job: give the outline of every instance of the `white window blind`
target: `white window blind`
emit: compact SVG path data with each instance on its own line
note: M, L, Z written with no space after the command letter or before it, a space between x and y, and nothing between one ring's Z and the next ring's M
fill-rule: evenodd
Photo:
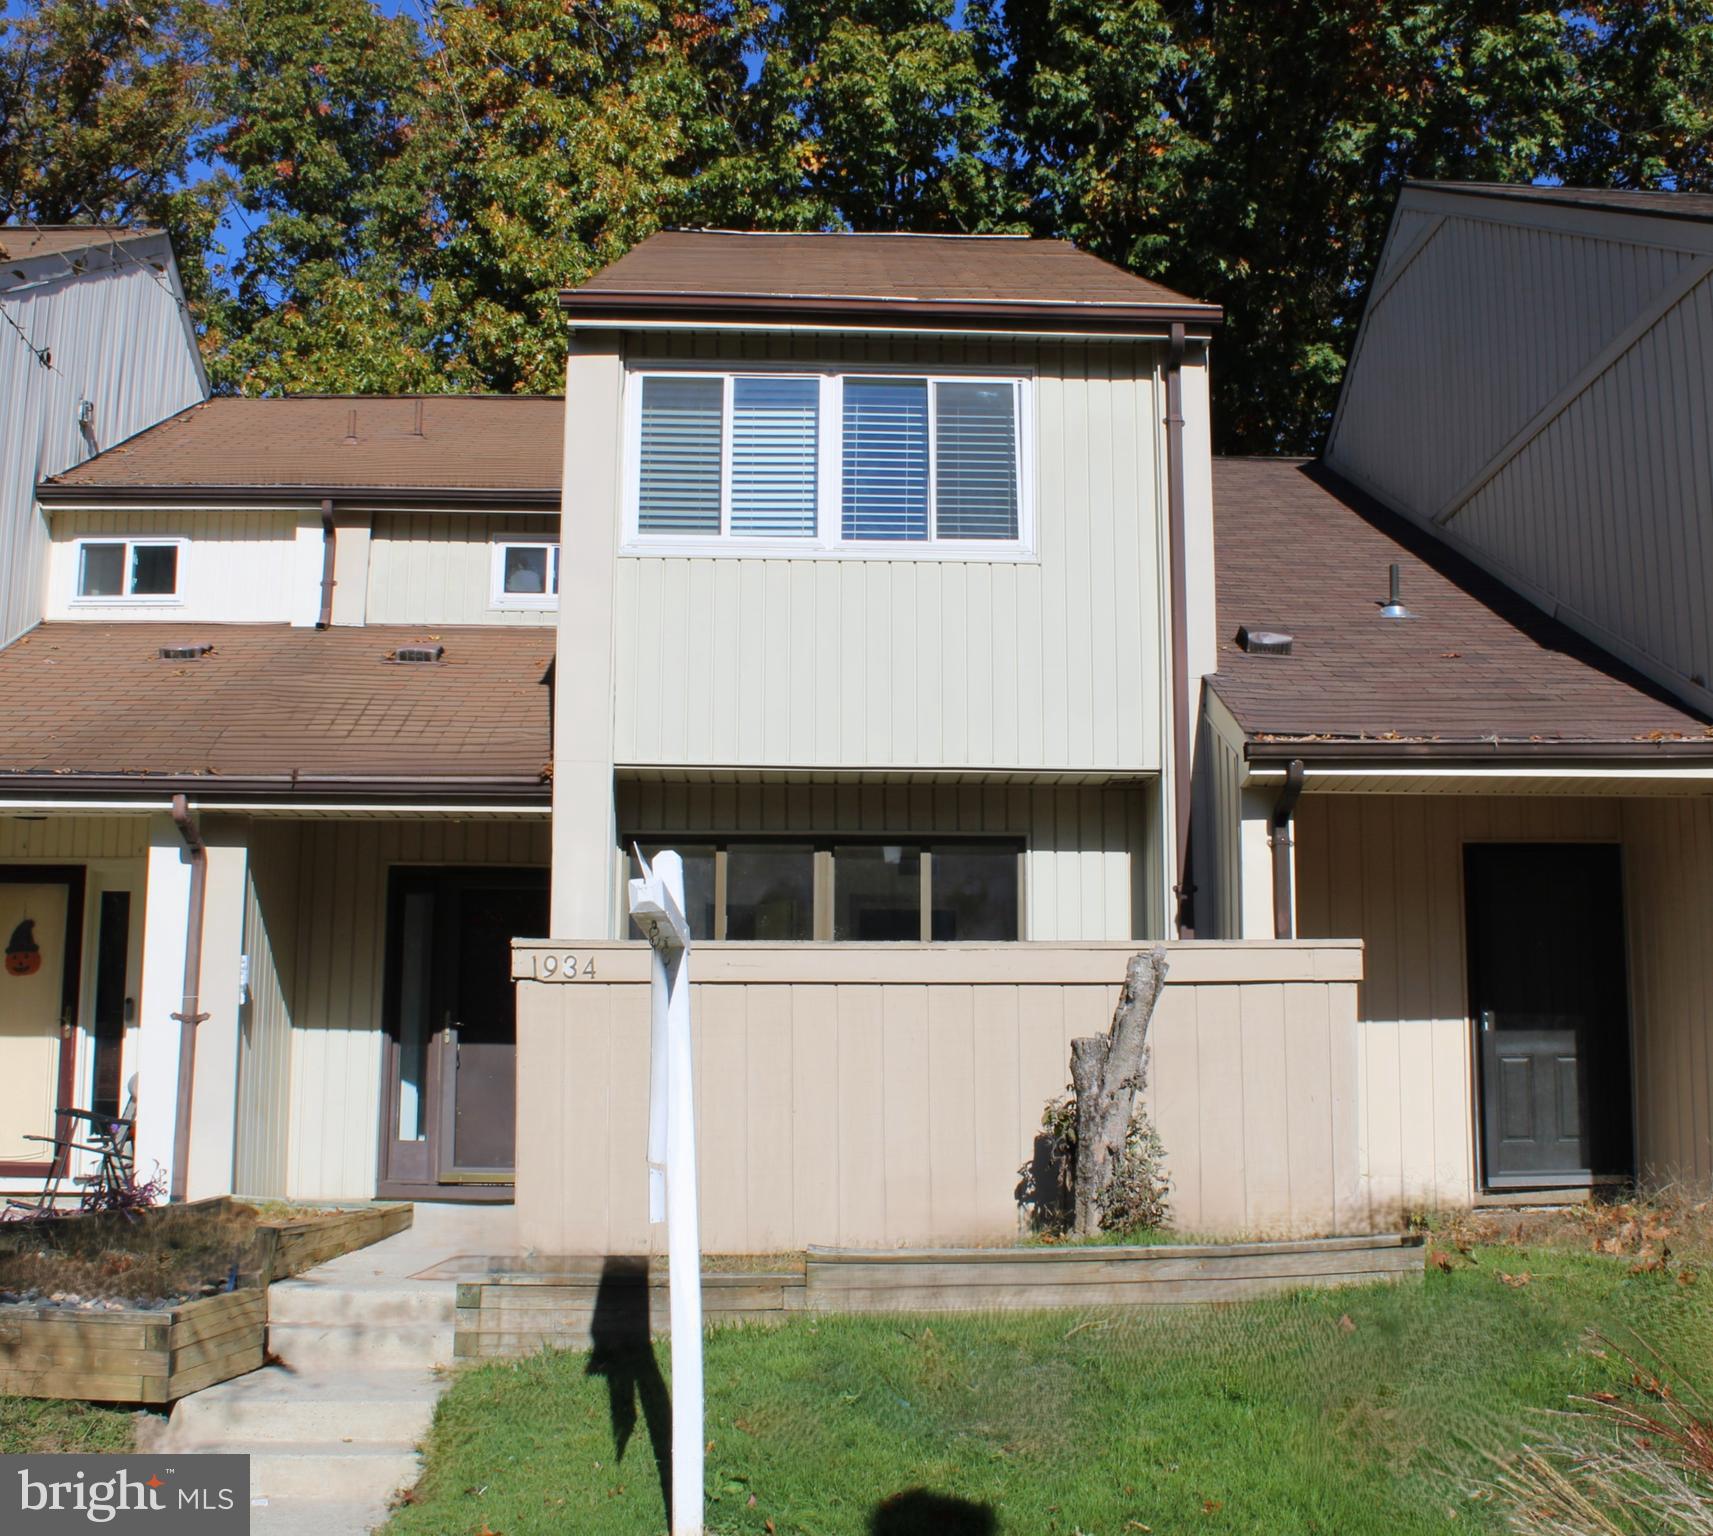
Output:
M734 534L770 537L812 537L816 534L819 383L811 378L739 377L733 379L732 468L730 531Z
M724 383L720 378L649 377L643 381L641 412L639 527L643 532L671 534L719 534L721 530L721 456Z
M1018 538L1018 515L1015 392L1010 382L957 382L935 384L935 535L939 539L1010 540Z
M844 538L856 540L925 540L928 536L929 445L928 388L925 380L886 380L847 378L844 385L842 491L842 525Z

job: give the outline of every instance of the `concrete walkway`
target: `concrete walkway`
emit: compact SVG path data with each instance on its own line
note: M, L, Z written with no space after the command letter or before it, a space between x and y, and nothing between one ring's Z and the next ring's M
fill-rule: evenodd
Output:
M453 1362L457 1257L481 1258L513 1251L515 1224L510 1206L417 1205L411 1229L270 1287L269 1349L281 1362L180 1400L152 1448L182 1452L242 1452L251 1455L252 1531L259 1536L363 1536L385 1520L390 1498L420 1475L417 1451Z

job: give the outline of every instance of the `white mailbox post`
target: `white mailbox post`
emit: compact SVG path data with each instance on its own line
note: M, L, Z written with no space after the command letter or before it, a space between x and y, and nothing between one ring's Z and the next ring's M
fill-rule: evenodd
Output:
M650 1221L668 1223L672 1427L671 1536L702 1536L704 1508L704 1411L700 1253L689 969L691 937L685 917L682 861L676 851L660 851L651 865L635 852L642 876L629 882L630 913L652 946L650 1096L648 1157Z

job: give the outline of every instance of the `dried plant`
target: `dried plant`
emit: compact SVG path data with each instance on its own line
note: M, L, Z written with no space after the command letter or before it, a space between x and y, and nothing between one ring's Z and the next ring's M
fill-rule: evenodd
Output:
M1639 1341L1632 1351L1601 1341L1601 1347L1629 1366L1629 1378L1620 1391L1603 1391L1572 1400L1576 1407L1561 1417L1561 1433L1529 1447L1499 1469L1493 1488L1509 1508L1509 1527L1521 1536L1706 1536L1713 1528L1713 1408L1699 1391L1668 1370L1655 1351Z

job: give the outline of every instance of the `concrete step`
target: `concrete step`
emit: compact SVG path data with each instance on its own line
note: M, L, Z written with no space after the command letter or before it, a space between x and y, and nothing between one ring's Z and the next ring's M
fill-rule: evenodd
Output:
M365 1536L385 1523L388 1511L385 1502L374 1500L352 1501L329 1501L286 1498L252 1502L250 1536Z
M284 1365L294 1372L305 1374L383 1370L422 1370L453 1364L454 1330L452 1324L385 1324L378 1326L327 1325L320 1323L282 1323L269 1318L268 1349Z
M269 1290L269 1316L272 1321L287 1323L341 1324L352 1323L368 1327L380 1324L454 1324L456 1309L456 1287L450 1283L384 1281L325 1283L298 1280L276 1283Z
M336 1443L307 1443L262 1449L233 1444L223 1449L250 1451L251 1496L326 1504L381 1499L415 1483L420 1474L420 1460L413 1449Z
M414 1446L426 1431L445 1381L427 1370L302 1372L270 1367L190 1395L176 1405L162 1442L162 1449L196 1449L215 1444L241 1443L259 1450L276 1443L333 1442L367 1445Z

